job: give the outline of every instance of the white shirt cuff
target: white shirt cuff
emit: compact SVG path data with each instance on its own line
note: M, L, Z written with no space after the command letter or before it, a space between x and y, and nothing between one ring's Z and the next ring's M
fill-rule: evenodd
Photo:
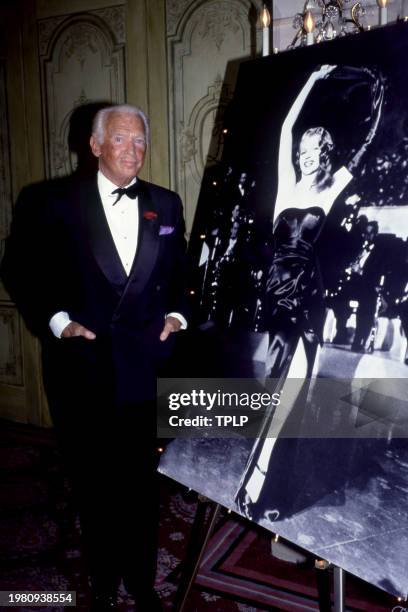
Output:
M49 326L54 335L58 338L61 338L62 333L65 328L71 321L67 312L63 311L60 311L51 318L49 322ZM165 316L171 316L179 320L181 324L181 330L187 329L187 322L185 318L180 313L172 312Z
M61 338L61 335L66 326L71 322L70 318L67 312L61 311L52 316L49 322L49 326L52 332L57 338Z
M181 324L181 330L185 330L187 327L187 321L184 316L179 313L175 312L171 312L165 315L167 317L171 316L179 320Z

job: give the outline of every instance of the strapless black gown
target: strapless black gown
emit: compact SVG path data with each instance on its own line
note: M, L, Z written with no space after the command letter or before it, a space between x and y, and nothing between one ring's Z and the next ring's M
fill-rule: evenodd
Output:
M269 344L266 362L266 376L276 379L276 389L281 388L287 375L291 361L299 341L302 337L308 363L306 378L311 375L319 342L322 338L325 311L323 297L323 289L315 247L326 217L324 212L320 207L314 206L306 209L290 208L284 210L277 218L274 227L275 250L266 285L266 293L264 317L265 328L269 333ZM269 506L268 498L270 486L276 477L266 473L265 480L256 503L250 502L246 487L257 465L273 416L273 411L266 412L261 429L253 447L235 497L238 509L243 514L257 521ZM286 465L296 446L296 440L284 439L275 445L275 453L284 449ZM301 403L307 394L308 383L307 378L297 400Z
M267 279L264 315L264 329L270 333L269 348L265 374L274 378L281 378L289 368L291 358L300 337L304 337L305 345L317 344L322 338L325 311L323 289L315 248L315 244L321 231L326 217L321 207L313 206L306 209L288 208L279 215L274 227L275 251Z

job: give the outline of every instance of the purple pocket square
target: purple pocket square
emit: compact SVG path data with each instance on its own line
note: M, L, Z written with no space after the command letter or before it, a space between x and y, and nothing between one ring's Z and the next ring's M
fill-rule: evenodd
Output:
M175 229L174 226L169 226L161 225L159 231L159 235L168 235L172 233L173 233L174 229Z

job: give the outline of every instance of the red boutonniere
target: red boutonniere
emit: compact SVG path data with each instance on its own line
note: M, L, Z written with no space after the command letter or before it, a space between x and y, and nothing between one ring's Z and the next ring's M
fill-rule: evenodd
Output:
M157 218L157 213L153 211L145 211L143 214L143 218L147 220L153 220Z

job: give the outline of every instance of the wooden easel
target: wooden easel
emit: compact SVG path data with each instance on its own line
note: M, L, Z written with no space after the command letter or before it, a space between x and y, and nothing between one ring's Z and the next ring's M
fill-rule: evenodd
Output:
M204 554L212 534L221 510L221 506L199 494L197 511L192 528L191 534L186 556L182 563L180 582L175 596L174 607L174 612L183 612L190 592L196 577ZM320 568L316 564L316 579L318 594L319 612L332 612L329 569L333 566L334 574L334 603L333 612L345 612L345 571L341 568L328 564Z
M207 499L199 494L198 501L198 506L192 529L186 556L182 563L183 564L179 586L175 597L174 608L175 612L183 612L185 605L199 569L201 561L210 538L212 534L221 509L220 505Z
M319 567L319 562L316 560L315 567L316 579L318 591L319 612L345 612L345 581L346 573L343 569L323 561L323 565ZM329 568L333 568L333 578L334 596L333 609L331 603L331 596Z

